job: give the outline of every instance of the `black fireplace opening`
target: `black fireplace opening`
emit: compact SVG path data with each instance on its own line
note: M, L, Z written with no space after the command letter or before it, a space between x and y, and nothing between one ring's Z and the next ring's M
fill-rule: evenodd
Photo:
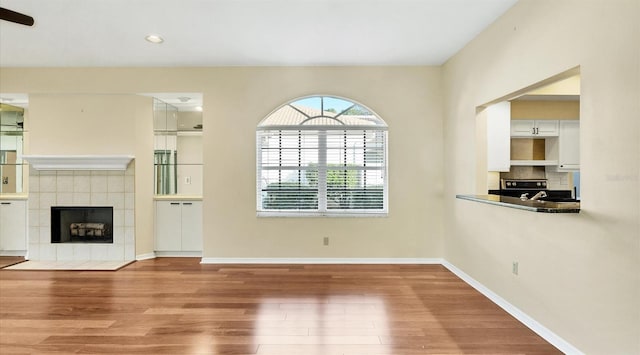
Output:
M113 243L113 207L93 207L76 206L70 207L67 206L63 207L51 207L51 243Z

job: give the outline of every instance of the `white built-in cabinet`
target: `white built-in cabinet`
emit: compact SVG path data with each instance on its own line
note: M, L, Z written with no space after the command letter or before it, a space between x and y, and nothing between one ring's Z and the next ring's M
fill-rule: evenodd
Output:
M557 137L559 134L559 120L511 120L511 137Z
M9 256L21 256L25 254L27 247L27 200L8 200L4 199L0 201L0 255Z
M155 204L155 250L160 254L171 254L188 256L192 254L199 255L202 250L202 201L196 200L157 200Z
M580 124L578 120L562 120L559 124L558 153L558 171L578 171L580 168L580 133L579 135L580 128Z
M579 120L510 120L510 109L509 102L501 102L487 108L487 171L508 172L511 166L557 166L557 171L562 172L580 171L580 137ZM510 160L510 144L511 138L545 138L546 160Z
M509 172L510 168L510 134L511 102L505 101L487 107L486 113L487 125L487 170L498 172Z

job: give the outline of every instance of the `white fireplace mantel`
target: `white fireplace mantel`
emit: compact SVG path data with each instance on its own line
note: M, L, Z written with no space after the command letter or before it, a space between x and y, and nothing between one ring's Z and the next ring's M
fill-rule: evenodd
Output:
M28 162L35 170L125 170L134 156L130 155L23 155L22 158Z

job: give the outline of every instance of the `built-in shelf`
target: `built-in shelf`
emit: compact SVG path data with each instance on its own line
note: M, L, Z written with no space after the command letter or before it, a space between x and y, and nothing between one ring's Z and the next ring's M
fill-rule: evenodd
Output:
M21 157L28 162L35 170L126 170L128 165L135 157L131 155L25 155Z
M510 163L511 166L557 166L558 164L558 160L511 160Z

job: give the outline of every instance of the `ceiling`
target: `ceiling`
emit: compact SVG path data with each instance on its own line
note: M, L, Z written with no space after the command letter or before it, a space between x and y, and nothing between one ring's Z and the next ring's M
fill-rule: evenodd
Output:
M0 6L33 16L36 23L32 28L0 20L0 67L109 67L188 66L393 65L441 65L514 4L518 0L180 0L55 0L0 0ZM162 44L150 44L144 38L147 34L156 34L165 38Z
M518 0L180 0L55 0L0 0L0 6L35 17L35 24L32 28L0 20L0 67L138 67L348 65L441 65L514 4ZM202 105L202 95L197 93L146 93L173 105L181 111L198 111ZM19 93L1 93L0 101L22 107L28 106L28 95ZM153 45L143 38L149 34L161 35L165 42ZM185 96L191 98L186 102L180 100Z

